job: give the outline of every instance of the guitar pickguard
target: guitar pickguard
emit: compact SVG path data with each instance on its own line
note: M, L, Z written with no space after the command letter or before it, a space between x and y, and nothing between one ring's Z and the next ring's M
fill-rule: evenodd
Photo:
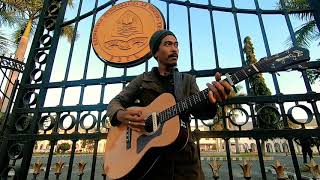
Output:
M161 135L162 134L163 124L159 124L161 125L159 126L158 130L153 133L149 135L145 135L143 134L137 138L137 153L140 153L149 142L154 138Z

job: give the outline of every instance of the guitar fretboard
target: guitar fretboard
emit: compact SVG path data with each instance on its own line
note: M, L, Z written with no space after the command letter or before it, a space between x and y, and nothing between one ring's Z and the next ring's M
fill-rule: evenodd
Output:
M242 81L255 74L268 71L274 71L282 67L302 62L310 59L309 55L309 51L307 49L299 48L295 47L277 54L264 58L260 59L259 61L255 63L245 67L229 76L225 81L229 82L232 86ZM176 105L172 106L157 114L160 123L164 123L164 122L181 113L191 109L194 106L207 100L208 98L209 89L208 88L195 94L181 101L176 103Z
M176 103L176 105L172 106L157 114L158 118L160 121L160 123L162 123L173 117L194 107L194 106L207 100L208 98L209 89L207 88L181 101ZM232 79L233 84L236 84L249 77L253 75L262 71L263 67L268 65L268 61L263 61L263 60L253 64L252 64L246 67L241 69L241 70L234 73L234 74L230 75L231 81Z

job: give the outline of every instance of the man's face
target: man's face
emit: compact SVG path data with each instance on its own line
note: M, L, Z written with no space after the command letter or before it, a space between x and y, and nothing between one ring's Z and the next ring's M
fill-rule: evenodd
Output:
M176 66L177 65L178 55L179 54L178 43L175 37L171 35L168 35L162 39L158 50L155 55L156 58L159 64L170 67Z

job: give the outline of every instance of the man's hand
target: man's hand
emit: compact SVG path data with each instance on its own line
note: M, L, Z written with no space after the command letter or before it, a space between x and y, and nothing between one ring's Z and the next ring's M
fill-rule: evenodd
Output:
M231 86L227 81L221 81L221 75L218 71L215 75L215 77L216 81L213 81L212 84L208 83L207 82L207 86L209 89L210 90L208 95L209 99L210 102L214 104L215 103L218 101L221 102L226 100L230 92L232 87Z
M139 132L143 131L145 125L145 121L143 117L142 116L142 112L139 110L133 110L127 109L129 110L119 110L117 113L117 119L122 123L126 124L131 128L136 131Z

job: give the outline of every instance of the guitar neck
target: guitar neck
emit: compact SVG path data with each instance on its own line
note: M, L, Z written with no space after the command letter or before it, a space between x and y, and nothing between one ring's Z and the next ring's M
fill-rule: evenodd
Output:
M274 55L268 57L262 58L257 62L249 65L236 72L231 75L226 74L227 78L225 81L229 82L232 86L242 81L255 74L263 72L273 72L281 68L294 64L300 63L306 61L310 59L308 50L303 48L295 47L290 49ZM191 109L196 105L207 100L208 98L209 89L208 88L195 94L179 102L175 105L157 114L161 122L164 122L181 113Z
M176 105L172 106L169 108L159 113L158 116L161 122L164 122L181 113L191 109L198 104L199 104L207 100L208 98L209 89L207 88L203 90L191 96L190 96L185 99L181 101L176 103ZM269 66L268 61L260 61L258 62L245 67L240 70L229 76L231 78L229 79L224 79L231 84L236 84L246 79L251 76L260 72L261 72L264 66ZM231 83L230 83L230 79L233 82Z

